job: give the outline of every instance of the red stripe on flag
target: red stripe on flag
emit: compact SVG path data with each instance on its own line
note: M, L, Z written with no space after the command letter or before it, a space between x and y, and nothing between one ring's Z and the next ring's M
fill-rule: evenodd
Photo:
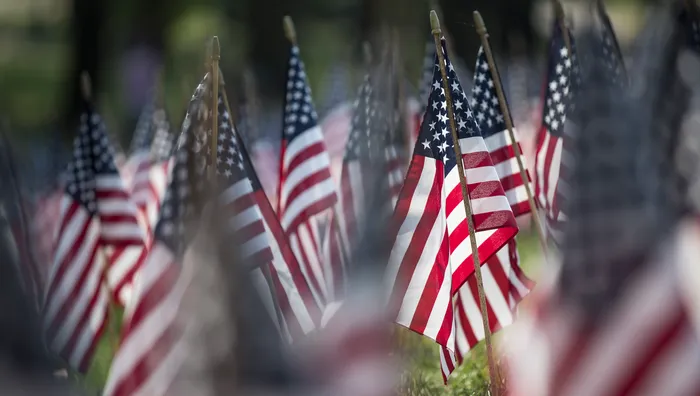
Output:
M424 245L439 214L438 202L433 205L428 204L422 214L405 254L402 258L392 294L397 298L403 298L407 290L409 281L413 276L420 258ZM402 193L402 197L411 197L416 188L425 165L425 156L414 156L413 163L409 170L410 175L407 176ZM444 166L441 162L435 161L435 174L429 196L434 197L440 197L443 183ZM400 199L397 205L395 218L399 219L399 225L407 217L410 206L410 199ZM394 301L390 307L400 307L399 301Z
M287 173L289 173L294 169L300 166L305 162L318 155L324 153L326 149L323 140L306 147L301 150L292 158L287 167Z

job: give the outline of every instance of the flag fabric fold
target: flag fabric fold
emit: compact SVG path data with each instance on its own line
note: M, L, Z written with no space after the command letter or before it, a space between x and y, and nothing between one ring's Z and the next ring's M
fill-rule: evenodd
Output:
M222 215L229 219L227 228L232 231L232 236L239 248L239 258L251 270L250 275L268 310L284 339L291 341L299 339L316 328L321 321L321 309L316 302L299 264L295 257L288 240L256 174L244 143L235 129L224 100L224 86L220 85L218 145L217 152L217 172L219 176L219 203L223 210ZM281 312L284 323L279 323L277 313L278 308Z
M45 292L43 314L49 345L74 368L84 372L88 368L107 319L109 304L113 297L117 299L122 296L121 291L133 281L133 275L141 264L138 260L123 262L109 260L109 250L132 249L140 255L145 249L143 232L137 221L137 213L119 173L114 158L114 150L110 143L100 116L89 107L82 116L79 134L74 141L73 157L67 166L64 194L60 203L57 238Z
M561 239L561 228L559 223L565 219L561 209L561 204L558 200L557 189L562 167L562 156L565 134L564 129L573 104L573 97L577 82L580 78L573 36L568 31L564 33L561 28L559 23L555 23L549 50L549 60L544 88L542 121L536 144L535 171L536 175L534 195L538 206L544 213L547 230L552 239L556 241ZM573 53L569 53L563 34L568 34L571 47Z

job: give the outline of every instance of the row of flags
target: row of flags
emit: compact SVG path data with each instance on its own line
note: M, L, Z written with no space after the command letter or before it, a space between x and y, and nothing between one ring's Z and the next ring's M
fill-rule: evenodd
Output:
M206 74L192 95L178 140L171 133L166 114L155 102L146 107L136 129L130 155L121 167L102 120L90 103L86 103L71 158L59 189L43 196L33 216L38 248L34 258L52 263L39 282L44 291L40 302L48 345L74 369L85 372L94 357L95 350L116 305L125 309L119 346L111 367L104 395L167 395L188 355L185 339L191 325L180 310L198 265L194 252L207 240L238 246L234 257L218 257L223 261L243 265L281 339L293 344L323 330L334 315L342 318L342 303L351 293L349 283L367 221L388 218L389 257L381 270L383 303L395 322L437 342L444 382L485 336L478 289L482 286L491 333L513 323L518 304L536 285L519 267L516 218L532 213L526 192L530 183L551 239L565 250L571 245L569 217L576 218L576 191L578 127L589 121L576 103L580 92L587 92L581 64L595 59L600 78L617 93L627 88L629 80L610 21L599 3L595 45L587 41L583 58L570 31L559 22L554 24L542 97L542 127L538 134L534 177L523 180L511 140L495 79L483 48L479 49L470 88L462 84L443 37L426 65L424 110L416 111L400 93L397 66L369 65L352 107L352 117L339 183L332 178L331 165L298 45L291 44L279 160L279 183L274 206L265 193L229 107L222 76L214 87L213 69ZM569 373L553 375L552 389L567 389L595 374L592 368L569 382ZM689 319L681 312L667 324L669 333L688 326ZM385 213L371 213L370 196L386 196ZM674 283L668 274L649 276L663 280L654 295L665 295ZM484 285L476 283L472 245L478 248ZM557 307L545 306L544 325L561 318ZM650 312L628 310L624 300L618 309L646 321ZM463 197L457 165L465 169L467 197ZM579 370L575 360L565 360L560 370ZM656 301L660 310L663 303L682 311L678 300ZM466 199L472 207L472 231L463 206ZM697 23L681 19L684 26L697 32ZM416 141L412 153L406 152L407 140ZM536 301L551 299L556 293L543 293ZM637 290L652 290L643 278ZM620 321L620 333L633 322ZM410 128L415 118L421 118L419 128ZM545 283L541 290L548 292L557 288ZM539 390L532 394L569 394ZM577 346L564 353L581 354ZM377 172L382 186L375 192ZM441 72L440 59L444 59L445 77ZM459 139L453 141L452 124Z
M640 36L643 40L635 52L634 69L628 72L609 21L599 1L596 5L597 24L574 42L572 33L555 25L550 47L550 60L544 90L543 128L538 143L536 192L547 217L551 239L561 247L562 262L542 279L532 297L532 309L521 316L513 329L508 358L510 395L609 395L698 394L698 379L689 373L698 369L698 331L691 318L698 309L683 285L696 284L683 269L695 265L697 254L697 211L677 202L677 172L672 164L683 149L674 145L684 133L697 134L697 123L687 132L677 125L684 120L687 96L680 94L682 54L696 52L700 42L692 34L697 18L696 8L690 1L680 7L659 7ZM697 87L685 80L685 87L697 93Z

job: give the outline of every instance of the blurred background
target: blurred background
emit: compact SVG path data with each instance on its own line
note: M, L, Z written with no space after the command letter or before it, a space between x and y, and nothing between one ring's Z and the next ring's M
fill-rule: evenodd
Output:
M318 109L321 113L332 95L342 98L354 94L361 64L361 41L372 36L383 21L399 28L406 78L416 84L420 78L423 52L429 32L427 0L238 0L147 0L0 0L0 110L9 122L13 142L24 151L44 150L42 142L53 147L54 143L67 144L75 134L69 126L76 117L79 96L78 77L81 70L87 70L92 77L95 94L112 133L124 146L128 143L138 115L147 100L156 75L162 64L166 105L173 124L179 126L189 96L202 72L208 39L215 34L221 38L223 72L229 78L230 95L236 96L242 83L239 78L247 69L254 75L261 102L261 125L256 135L278 137L287 50L280 19L286 14L293 16ZM551 12L548 0L444 0L439 3L444 12L443 24L453 37L455 51L470 67L476 52L478 38L473 29L471 13L475 8L481 11L486 21L496 53L511 60L525 60L531 69L528 93L537 96L541 70L542 48L550 28ZM640 26L648 0L608 0L606 5L622 45L629 41ZM585 25L584 14L575 9L587 7L587 2L571 0L562 2L576 29Z

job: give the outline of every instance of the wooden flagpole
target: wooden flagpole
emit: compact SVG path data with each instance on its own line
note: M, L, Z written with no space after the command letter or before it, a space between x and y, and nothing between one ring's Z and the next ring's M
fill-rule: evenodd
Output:
M283 336L282 331L286 327L286 323L280 307L279 307L276 288L272 278L270 268L266 265L261 265L260 268L269 285L271 296L273 301L273 305L279 325L281 339ZM229 115L231 121L231 125L235 130L235 123L236 115L232 112L225 89L222 93L225 108ZM238 144L243 145L243 139L236 131L236 137L238 137ZM224 87L226 83L220 70L219 71L221 82ZM248 163L252 167L252 163ZM272 263L268 264L272 266Z
M534 199L526 168L520 147L516 140L515 136L513 123L499 75L490 46L488 33L483 19L478 11L474 11L474 19L477 33L479 34L483 48L496 90L500 109L504 117L505 124L507 129L516 158L520 172L520 176L524 183L530 208L545 259L548 257L548 252L546 238Z
M469 233L475 275L476 279L484 330L486 350L489 369L491 395L500 396L500 380L496 362L494 357L487 309L479 256L472 211L464 168L464 161L462 155L454 116L452 98L447 76L445 58L442 51L440 23L436 12L431 9L430 16L431 27L437 54L439 67L442 77L448 116L456 159L456 166L459 176Z
M554 15L559 26L562 32L562 34L570 59L572 59L573 55L570 37L565 18L565 14L561 2L558 0L552 0Z
M108 324L115 337L112 341L113 345L114 353L118 350L120 342L120 336L121 330L119 327L120 324L117 320L117 304L115 300L114 292L111 288L109 284L108 278L109 260L104 248L99 248L103 261L101 271L101 282L108 295ZM81 74L81 92L86 103L90 103L92 100L92 89L90 76L85 70ZM90 120L87 121L89 124Z

